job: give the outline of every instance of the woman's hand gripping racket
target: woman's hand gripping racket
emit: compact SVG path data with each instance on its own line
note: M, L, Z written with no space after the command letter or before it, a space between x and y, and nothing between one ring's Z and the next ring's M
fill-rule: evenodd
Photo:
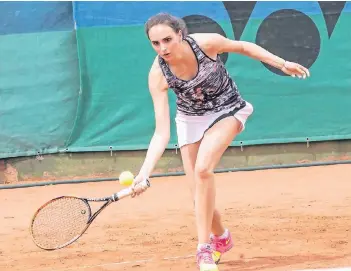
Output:
M133 195L134 191L132 187L128 187L108 197L102 198L82 198L70 196L63 196L50 200L38 209L35 213L31 221L30 230L34 243L40 248L47 250L56 250L67 246L79 239L88 228L94 220L101 212L105 208L112 203L120 200L128 196ZM89 202L106 202L92 215L91 207ZM149 180L145 180L145 181L138 183L135 188L146 189L151 186Z

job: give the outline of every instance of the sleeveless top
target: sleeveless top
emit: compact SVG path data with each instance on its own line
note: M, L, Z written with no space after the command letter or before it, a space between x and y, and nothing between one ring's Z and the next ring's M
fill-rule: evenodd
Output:
M229 108L238 107L242 107L245 102L241 97L236 85L231 78L223 63L218 55L216 60L214 60L205 54L193 38L189 36L184 38L190 45L196 57L198 65L198 71L196 76L190 80L183 80L175 76L170 69L168 65L163 58L159 56L159 64L168 84L169 88L173 90L177 97L176 102L178 111L186 115L199 116L215 113Z

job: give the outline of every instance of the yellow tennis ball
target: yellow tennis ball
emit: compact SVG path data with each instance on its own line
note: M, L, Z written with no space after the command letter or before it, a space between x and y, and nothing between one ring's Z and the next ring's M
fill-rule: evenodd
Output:
M121 185L125 185L128 186L132 184L134 180L134 175L129 171L124 171L120 174L119 179L119 181Z

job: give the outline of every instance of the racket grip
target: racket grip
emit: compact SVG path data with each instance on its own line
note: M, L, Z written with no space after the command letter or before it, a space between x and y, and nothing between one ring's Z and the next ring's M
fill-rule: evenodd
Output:
M116 193L111 197L115 200L113 201L116 201L131 195L133 194L133 190L132 187L129 187L122 190L117 193ZM136 187L139 188L144 189L144 190L150 187L150 183L148 179L145 179L145 180L139 183Z

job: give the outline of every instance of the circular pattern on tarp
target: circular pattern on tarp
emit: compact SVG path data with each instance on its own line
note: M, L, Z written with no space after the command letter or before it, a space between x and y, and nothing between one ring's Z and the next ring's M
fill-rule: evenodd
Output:
M320 51L321 41L319 32L313 20L305 14L299 11L292 9L283 9L272 13L267 17L263 21L259 27L256 38L256 43L272 53L289 61L296 62L308 68L310 68L317 58ZM266 68L274 73L281 75L285 75L283 72L267 64L263 63Z
M226 38L226 34L218 23L206 16L200 15L190 15L183 17L183 18L188 28L189 34L198 33L216 33L220 34ZM224 54L220 54L220 57L224 64L226 62L228 58L228 53L222 53Z

